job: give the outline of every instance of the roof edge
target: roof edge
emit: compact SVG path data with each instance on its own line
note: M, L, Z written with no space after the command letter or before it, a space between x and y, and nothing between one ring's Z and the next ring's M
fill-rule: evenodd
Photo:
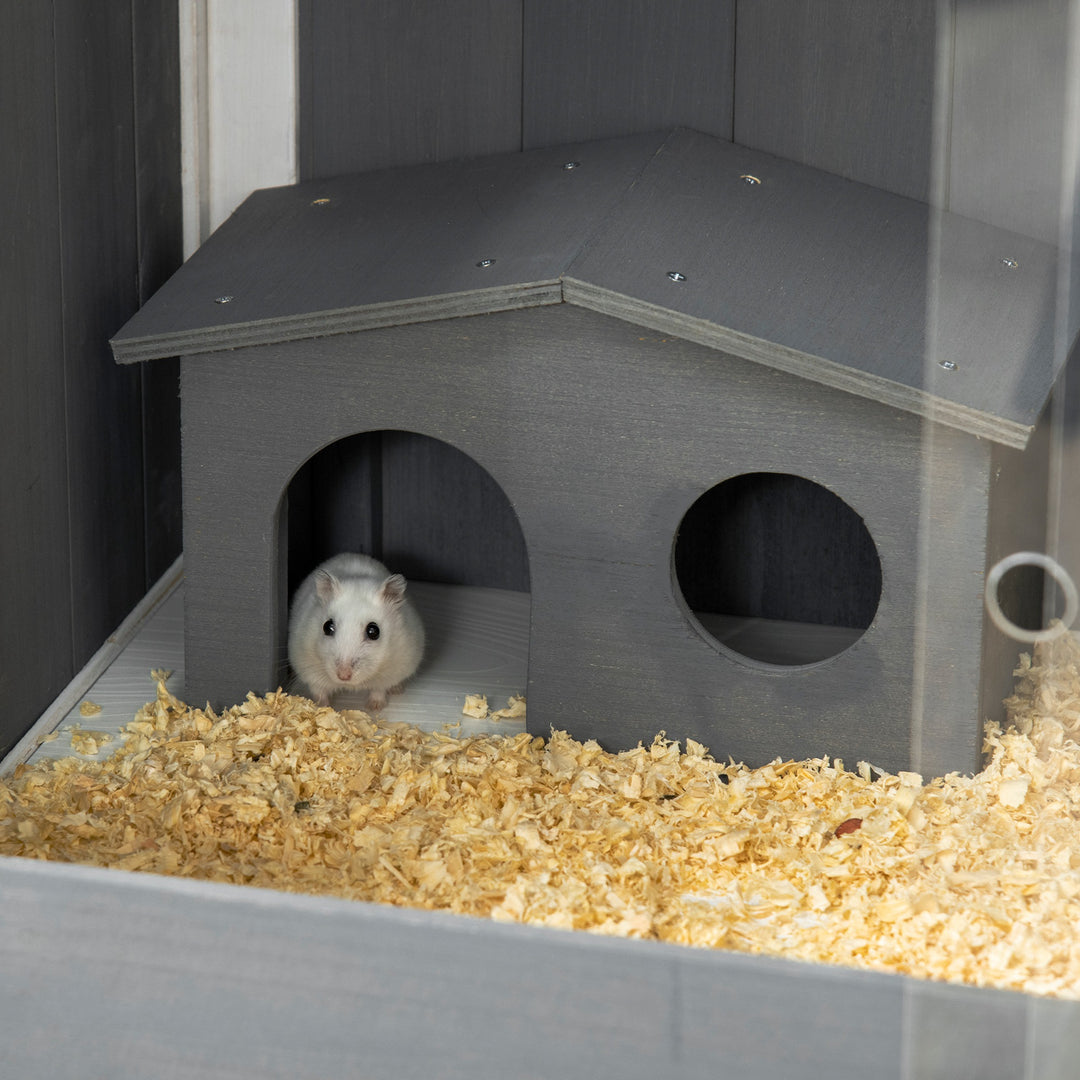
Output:
M302 340L379 328L556 304L563 301L561 278L485 289L392 301L364 306L222 325L217 327L137 338L113 339L110 343L116 363L128 364L181 355L204 354L251 346Z
M582 280L563 276L563 298L566 303L678 337L839 390L894 407L971 435L1020 450L1026 447L1034 428L944 399L924 390L911 387L773 342L758 338L703 319L685 315L649 302L605 289Z

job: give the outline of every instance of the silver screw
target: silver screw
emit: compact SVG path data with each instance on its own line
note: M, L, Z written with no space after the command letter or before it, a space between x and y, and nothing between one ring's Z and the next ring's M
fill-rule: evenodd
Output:
M758 177L751 174L743 174L739 177L743 182L751 186L761 185L761 181Z
M1007 269L1015 269L1019 267L1018 261L1010 257L1001 258L1001 262Z
M475 264L479 268L487 268L495 264L496 260L494 259L482 259Z
M683 282L687 280L685 276L680 272L674 270L667 272L667 277L674 282Z
M565 170L569 171L580 167L581 163L575 160L571 160L564 163L562 167Z
M215 298L214 301L217 304L227 304L231 302L235 298L231 295L222 295Z
M941 368L947 371L953 371L957 370L957 365L954 361L948 360L940 360L938 363Z

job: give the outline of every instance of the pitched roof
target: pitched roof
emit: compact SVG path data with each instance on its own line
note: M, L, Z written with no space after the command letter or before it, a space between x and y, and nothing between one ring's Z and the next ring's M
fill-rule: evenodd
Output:
M1080 324L1080 268L1073 267L1067 319L1057 322L1059 273L1070 268L1050 245L815 169L684 129L571 146L318 180L254 193L116 335L111 345L119 363L222 350L564 301L708 346L837 388L926 416L958 429L1017 447L1025 445Z

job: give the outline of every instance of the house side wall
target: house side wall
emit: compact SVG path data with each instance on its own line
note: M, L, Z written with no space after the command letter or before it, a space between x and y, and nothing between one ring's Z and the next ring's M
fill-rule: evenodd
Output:
M284 595L278 569L290 540L281 502L297 469L325 447L361 432L402 431L443 440L473 460L504 493L521 529L533 592L528 696L530 725L540 734L557 725L616 750L666 731L674 739L696 738L720 756L759 764L776 757L840 756L851 765L862 759L892 771L917 763L930 774L976 767L981 597L971 586L983 566L988 443L942 428L938 436L949 467L933 480L933 551L925 650L921 646L919 541L924 424L918 417L568 304L326 337L303 343L303 364L296 364L296 345L268 345L184 360L184 440L187 696L221 705L279 685L284 675ZM851 648L815 666L784 669L739 658L705 634L682 600L673 572L673 547L684 513L703 491L735 475L758 472L797 472L837 494L863 519L881 559L881 596L870 628ZM935 708L913 722L912 687L918 674L933 690ZM447 506L433 498L423 511L438 533ZM258 424L237 423L237 414L254 410ZM301 391L314 380L323 390L317 398Z

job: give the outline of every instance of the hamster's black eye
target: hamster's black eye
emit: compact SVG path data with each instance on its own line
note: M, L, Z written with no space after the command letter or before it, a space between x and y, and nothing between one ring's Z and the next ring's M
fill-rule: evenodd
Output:
M380 629L377 623L371 622L366 625L365 631L367 638L372 641L377 640L380 636Z
M335 633L335 624L333 619L329 619L324 623L322 629L325 636L333 636Z

